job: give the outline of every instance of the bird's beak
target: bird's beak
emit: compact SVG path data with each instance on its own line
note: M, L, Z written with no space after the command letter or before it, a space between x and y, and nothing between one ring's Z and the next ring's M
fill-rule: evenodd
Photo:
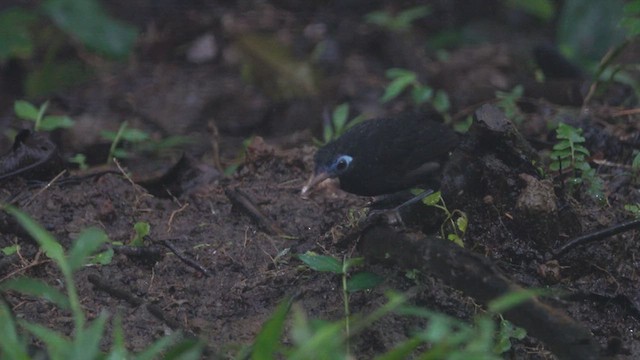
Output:
M314 173L309 180L306 185L302 188L301 193L302 197L306 196L311 189L321 182L329 178L331 176L326 172L321 172L319 173Z

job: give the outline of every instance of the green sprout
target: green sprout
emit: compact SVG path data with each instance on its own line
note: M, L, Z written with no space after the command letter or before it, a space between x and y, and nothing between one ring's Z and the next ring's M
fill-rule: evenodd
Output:
M524 92L524 89L522 85L516 85L511 91L507 92L500 91L496 91L496 98L498 99L497 106L504 112L506 117L515 123L519 125L524 121L524 116L521 111L517 104Z
M107 161L108 164L113 158L127 158L131 156L129 152L119 146L122 141L127 141L133 143L138 143L146 141L150 138L149 134L139 129L128 128L128 122L124 121L121 124L117 132L101 130L101 136L105 139L111 141L111 144Z
M446 115L450 109L450 103L449 98L446 92L442 90L435 90L428 85L424 85L419 81L416 73L405 69L397 68L392 68L387 70L386 75L392 82L386 87L383 95L379 101L386 103L398 97L404 92L409 89L412 100L415 106L419 106L425 103L429 103L441 114Z
M27 348L28 341L32 336L46 347L47 358L54 360L79 359L144 359L159 358L164 351L167 356L163 359L184 359L183 355L190 351L199 355L191 358L199 358L203 347L201 343L188 340L179 340L181 335L177 333L163 337L136 354L130 354L125 345L122 325L118 316L113 320L112 336L106 334L108 315L105 311L90 321L84 313L73 275L74 272L91 263L89 260L109 238L100 228L88 228L81 232L68 251L46 230L23 212L11 206L6 205L1 208L15 219L37 243L44 253L61 270L63 287L66 293L61 292L57 287L40 280L24 276L3 281L0 285L0 294L11 290L26 295L40 298L63 310L70 311L73 322L73 331L58 332L45 326L18 317L14 318L10 308L0 295L0 330L4 336L0 336L0 358L24 360L32 359ZM102 353L102 345L107 343L107 338L112 339L112 344L107 353ZM30 334L26 336L20 329Z
M223 172L225 176L230 176L236 172L241 165L245 162L246 158L247 150L251 143L253 142L254 136L250 136L242 141L242 147L239 152L235 159L225 168Z
M35 123L34 128L35 131L51 131L63 128L69 128L74 125L74 121L67 116L63 116L45 115L49 105L48 101L42 104L39 108L28 102L19 100L14 103L14 112L20 119L32 121Z
M134 229L135 233L134 237L130 240L130 246L139 247L144 246L144 237L150 234L150 224L146 222L136 222L134 225Z
M440 230L442 238L445 238L464 248L463 239L468 227L468 218L465 212L457 209L450 211L446 205L440 191L438 191L424 198L422 202L428 206L434 207L443 211L446 217L441 226ZM453 232L445 233L445 225L448 223Z
M337 106L332 113L331 118L325 117L325 123L323 127L323 141L321 141L314 139L315 143L320 146L337 139L348 130L365 119L363 115L360 115L348 121L349 109L349 103L344 103Z
M351 268L364 264L364 258L360 257L347 259L346 257L341 261L329 256L319 255L312 252L298 255L298 258L313 270L321 272L329 272L340 275L342 279L342 293L344 306L345 324L345 330L348 337L350 333L350 318L349 299L350 293L364 290L371 289L380 284L384 280L380 276L369 272L360 272L349 275Z
M352 358L349 353L348 342L349 337L361 332L384 316L391 314L426 320L427 325L423 328L414 329L408 337L383 354L378 355L375 359L398 360L410 358L423 359L477 359L496 360L503 359L500 355L512 348L512 339L521 340L526 336L526 331L505 320L500 314L543 292L539 290L521 290L511 292L488 303L488 311L478 314L468 323L442 313L407 304L407 299L405 295L388 292L386 303L367 315L360 317L354 317L352 334L346 334L342 328L342 321L331 322L308 318L299 305L286 300L280 304L269 319L264 323L251 348L243 350L236 358L268 359L278 358L295 359L345 359ZM286 319L290 309L294 309L288 339L285 346L280 341L284 334L287 323Z
M568 182L572 188L577 188L579 185L586 184L587 188L587 194L600 202L606 201L604 194L604 185L602 180L596 175L596 170L592 168L587 160L590 153L584 145L585 139L582 135L582 129L576 128L561 122L556 130L557 143L554 145L550 156L552 160L549 166L550 171L558 171L566 169L573 169L573 175Z
M68 159L70 163L74 163L77 164L80 170L86 170L90 167L87 164L86 160L86 156L83 154L80 153L76 154L72 157Z
M421 5L406 9L394 15L387 11L375 11L365 15L365 20L366 22L380 26L392 32L405 32L409 30L413 22L419 19L423 18L431 13L431 8L425 5Z

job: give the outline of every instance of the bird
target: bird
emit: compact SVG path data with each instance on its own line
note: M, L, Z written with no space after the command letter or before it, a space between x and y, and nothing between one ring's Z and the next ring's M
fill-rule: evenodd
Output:
M416 114L412 114L393 118L379 118L364 121L352 127L337 139L326 144L317 151L314 157L314 173L300 192L304 197L319 183L329 178L338 178L341 190L360 196L376 196L397 193L417 186L438 187L441 169L449 154L459 143L458 135L452 129L441 123Z

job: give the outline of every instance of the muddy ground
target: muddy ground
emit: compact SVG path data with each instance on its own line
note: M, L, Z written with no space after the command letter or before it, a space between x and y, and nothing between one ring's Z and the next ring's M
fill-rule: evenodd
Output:
M111 64L89 59L98 70L91 80L48 96L53 114L67 114L77 121L75 127L48 134L63 159L84 152L90 166L86 171L64 163L67 172L46 185L61 169L58 163L43 171L2 178L0 201L16 205L34 218L67 247L82 229L93 226L103 229L111 240L129 244L135 222L149 222L152 231L145 241L151 252L140 255L119 247L111 264L87 267L75 274L83 307L90 318L104 311L121 314L129 348L136 351L173 329L205 339L211 358L231 358L241 346L250 344L261 326L280 302L292 296L312 318L335 320L344 316L339 276L308 270L294 255L310 251L339 258L365 256L367 270L383 276L384 284L372 290L353 294L350 301L353 314L367 314L384 304L389 289L410 294L410 303L469 320L492 298L518 286L562 290L563 294L546 297L510 315L531 334L505 354L506 358L526 359L575 358L576 354L631 359L640 357L640 297L638 232L633 229L557 253L570 239L634 219L623 205L640 203L637 175L630 169L640 132L637 112L623 112L636 104L628 91L614 89L583 104L583 77L536 83L531 48L553 39L553 26L496 4L477 8L462 1L434 1L432 14L416 22L409 32L390 32L365 22L362 15L381 8L395 10L393 3L354 1L301 5L294 2L165 2L151 7L144 1L110 2L111 13L143 30L134 54L126 64ZM464 211L470 218L463 249L437 238L443 215L431 209L411 209L404 226L390 225L364 215L368 201L326 185L304 200L299 192L313 170L314 138L320 138L324 112L348 101L352 116L381 117L416 110L408 95L386 104L379 101L386 84L385 71L394 66L416 71L423 82L449 93L453 123L458 123L480 110L461 147L453 153L443 181L443 193L449 208ZM595 201L581 189L570 191L563 175L545 171L555 139L551 128L561 120L583 129L591 163L605 183L605 202ZM20 254L1 257L0 281L24 274L59 285L60 273L8 215L0 219L0 248L20 243ZM174 135L189 135L189 143L160 151L142 151L133 144L126 145L133 157L104 166L110 143L99 137L99 130L116 130L123 120L159 139ZM352 341L354 357L365 359L389 350L422 322L391 314L367 329ZM73 324L70 316L42 300L13 293L5 295L16 315L67 332ZM453 45L444 59L424 45L432 34L446 28L465 28L482 40ZM522 120L515 128L496 108L480 106L495 103L495 90L508 91L520 83L526 91L519 105ZM274 41L290 50L290 54L273 56L290 67L309 66L314 75L291 85L277 86L292 74L268 61L260 44ZM21 99L19 91L3 93L2 130L29 127L12 116L11 99ZM206 34L216 47L205 61L194 60L189 51ZM10 158L13 139L2 137L0 147ZM225 177L223 170L236 163L238 170ZM380 253L394 256L393 261L379 261ZM253 65L252 76L241 70ZM419 269L416 279L406 275ZM115 289L130 295L126 300Z

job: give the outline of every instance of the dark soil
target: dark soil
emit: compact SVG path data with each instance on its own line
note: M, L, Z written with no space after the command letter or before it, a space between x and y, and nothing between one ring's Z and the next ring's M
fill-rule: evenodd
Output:
M554 27L495 4L476 7L464 1L435 1L432 15L417 21L412 32L394 33L364 22L363 14L382 8L395 10L395 2L344 1L307 4L287 1L223 3L166 1L150 6L143 1L109 1L110 12L144 30L135 53L127 64L98 64L95 78L50 96L52 113L70 115L77 123L72 129L56 131L49 137L62 158L84 152L91 167L82 171L47 155L44 168L0 179L0 202L13 204L37 220L67 248L85 227L102 228L113 242L130 243L135 222L146 221L152 226L144 250L118 246L111 265L83 267L76 275L82 306L91 319L104 311L122 316L128 347L136 351L173 329L204 339L211 359L234 356L239 346L251 344L262 325L279 303L292 297L313 318L336 320L344 317L339 276L308 270L294 255L310 251L339 258L365 256L367 270L385 277L384 284L371 291L354 293L350 300L353 314L368 314L385 303L387 289L408 293L411 303L469 321L493 298L517 288L550 288L563 293L531 301L505 315L530 334L504 356L518 359L640 357L640 244L636 228L571 248L560 254L553 253L572 238L634 219L623 205L639 203L638 180L630 168L640 135L637 112L622 113L633 103L626 88L614 86L582 107L581 78L535 83L532 47L549 40ZM363 215L370 199L347 194L327 184L304 200L299 192L313 170L313 137L321 137L323 113L346 101L351 105L351 116L383 117L416 110L407 95L386 105L378 101L386 85L385 70L397 66L417 72L422 82L449 93L455 124L476 113L476 120L445 170L442 190L449 208L464 211L470 220L464 249L438 238L443 216L438 210L421 208L405 210L403 227ZM605 182L605 204L593 199L581 188L572 192L564 174L541 174L556 138L546 125L563 121L583 129L592 165ZM59 287L61 274L24 231L5 213L0 218L0 248L20 243L20 254L0 257L0 281L26 274ZM292 51L281 59L313 66L314 80L312 86L278 89L276 79L288 76L251 57L260 57L247 49L248 34L268 36ZM162 151L144 151L125 143L133 157L104 167L110 143L99 136L100 130L116 130L122 121L150 133L154 140L182 134L192 139L187 145ZM365 330L352 343L354 357L366 360L391 349L423 323L411 318L389 315ZM4 295L17 316L69 333L73 324L69 314L38 298L11 293ZM438 30L463 27L476 32L481 42L456 44L442 61L424 44ZM524 120L516 127L493 106L496 90L508 91L520 83L526 88L519 106ZM21 99L20 91L3 87L2 130L29 127L13 117L10 99ZM207 33L215 38L216 52L201 64L186 56L194 42ZM5 169L12 156L12 139L0 139ZM250 60L255 70L251 77L240 71ZM222 169L237 162L238 170L224 177ZM69 170L50 183L64 166ZM415 280L405 274L420 269ZM35 146L50 143L35 137ZM247 147L241 143L255 134Z

